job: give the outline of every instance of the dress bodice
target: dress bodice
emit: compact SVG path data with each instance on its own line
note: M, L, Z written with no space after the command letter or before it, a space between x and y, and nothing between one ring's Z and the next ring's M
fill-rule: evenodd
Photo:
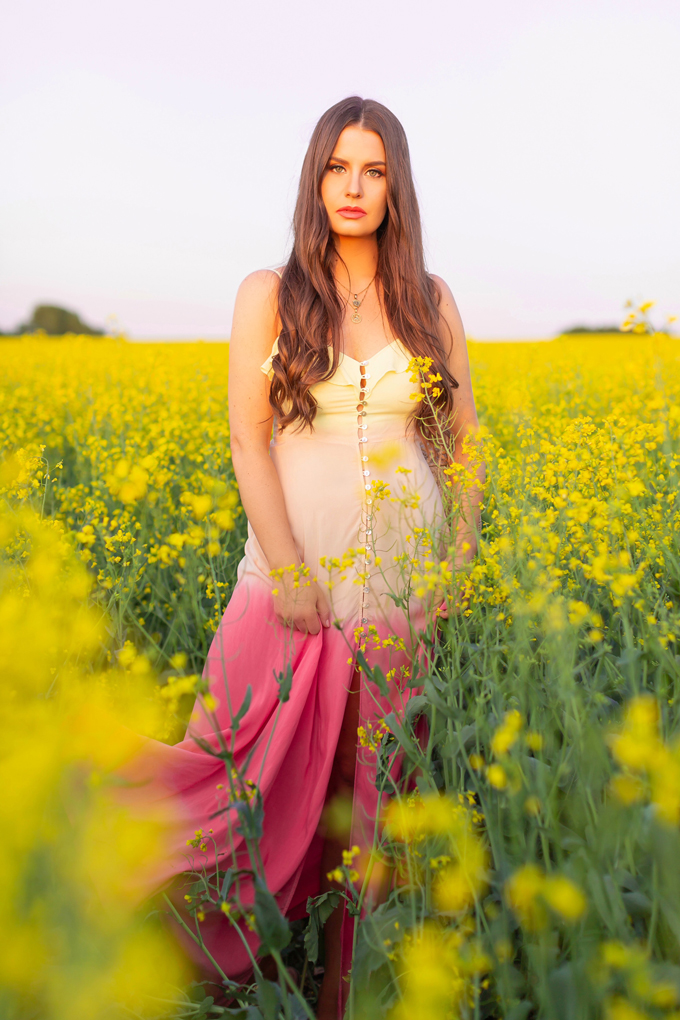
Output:
M302 560L322 577L325 572L332 596L332 611L339 619L352 620L363 626L375 619L390 620L396 608L388 592L399 592L402 556L413 534L422 534L439 515L440 501L436 484L421 450L417 432L411 423L416 400L421 394L417 375L410 370L411 356L400 341L393 340L363 362L342 353L331 377L310 387L318 406L312 427L274 429L269 451L279 477L292 534ZM268 565L254 534L250 532L240 576L247 571L268 579ZM273 375L272 361L279 349L276 341L270 356L260 369L271 379ZM338 571L338 564L352 562L352 571ZM413 559L414 549L409 550L409 563Z
M368 359L360 362L343 353L339 357L338 367L330 379L314 384L310 389L319 406L314 421L314 431L325 438L333 436L356 444L359 417L367 432L370 424L370 439L404 438L407 420L413 411L418 384L412 381L409 366L411 355L398 340L393 340ZM278 350L278 338L274 344L271 355L260 368L269 378L273 377L272 361ZM365 393L362 411L358 413L358 403L363 377Z

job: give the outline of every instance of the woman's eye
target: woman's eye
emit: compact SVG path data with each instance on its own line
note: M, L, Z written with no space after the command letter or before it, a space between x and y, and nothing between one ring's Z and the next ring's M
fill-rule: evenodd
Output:
M383 176L382 172L378 170L375 168L370 168L366 173L378 178Z
M329 166L329 171L331 172L340 171L344 171L344 167L338 164L337 164Z

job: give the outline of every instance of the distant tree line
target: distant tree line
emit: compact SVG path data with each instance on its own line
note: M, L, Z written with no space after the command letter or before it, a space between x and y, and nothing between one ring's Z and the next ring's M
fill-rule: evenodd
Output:
M99 336L104 335L104 330L93 327L85 323L77 313L55 305L40 304L34 307L30 320L17 326L14 330L7 333L0 332L0 336L16 336L40 331L50 336L59 336L69 333L82 335Z
M613 325L593 326L577 325L561 331L560 335L585 334L606 334L619 333L623 332L618 324Z

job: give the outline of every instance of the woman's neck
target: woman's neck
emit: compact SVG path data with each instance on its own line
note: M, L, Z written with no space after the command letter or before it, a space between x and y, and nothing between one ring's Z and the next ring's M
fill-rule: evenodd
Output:
M378 248L376 235L358 238L334 235L334 242L338 257L334 266L334 275L341 288L355 292L362 290L372 281L376 274L378 263Z

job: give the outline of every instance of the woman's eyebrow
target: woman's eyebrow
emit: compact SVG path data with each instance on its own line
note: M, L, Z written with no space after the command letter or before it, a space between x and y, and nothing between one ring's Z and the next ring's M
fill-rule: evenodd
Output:
M370 161L363 165L365 167L380 166L386 166L385 161ZM341 158L342 157L330 156L329 161L337 162L346 165L344 166L350 165L348 161Z

